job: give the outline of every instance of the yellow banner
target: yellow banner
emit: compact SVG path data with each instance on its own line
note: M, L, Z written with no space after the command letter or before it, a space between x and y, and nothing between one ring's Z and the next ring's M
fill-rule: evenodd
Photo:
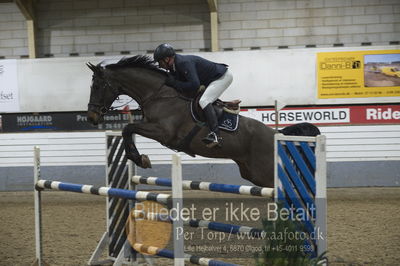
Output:
M400 96L400 50L389 50L373 51L335 52L317 53L317 71L318 93L318 98L322 99L343 98L378 97L393 97Z

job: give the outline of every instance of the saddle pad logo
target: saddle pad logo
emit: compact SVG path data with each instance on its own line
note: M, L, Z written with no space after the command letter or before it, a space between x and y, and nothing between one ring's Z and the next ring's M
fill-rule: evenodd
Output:
M233 123L231 119L225 119L222 124L223 125L227 127L232 127Z
M218 123L220 128L224 130L230 131L234 131L237 129L239 120L239 116L235 114L232 114L224 112Z

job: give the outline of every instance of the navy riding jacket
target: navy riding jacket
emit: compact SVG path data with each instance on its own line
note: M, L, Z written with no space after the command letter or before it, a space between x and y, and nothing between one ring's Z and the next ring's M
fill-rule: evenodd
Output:
M182 55L176 54L174 63L175 67L175 72L171 73L175 76L176 80L174 85L178 89L194 96L201 85L208 86L212 82L218 79L226 73L227 69L227 65L223 64L216 63L205 59L198 56L190 55Z

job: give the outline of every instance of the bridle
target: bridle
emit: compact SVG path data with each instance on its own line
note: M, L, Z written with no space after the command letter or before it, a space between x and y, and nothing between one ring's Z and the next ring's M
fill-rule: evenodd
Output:
M100 114L100 115L104 115L108 112L127 105L135 99L131 99L130 101L119 106L113 107L107 107L106 101L106 97L103 97L103 103L97 102L90 102L88 103L88 107L92 106L95 107L96 112ZM156 91L146 98L142 100L140 106L142 107L149 103L150 102L158 98L162 98L163 97L159 96L160 93L162 88L165 84L165 82L162 82L160 86ZM114 89L109 82L109 81L103 78L102 81L103 79L104 84L102 85L102 89L104 93L108 90L112 90L114 94L118 95L119 94L119 90L118 89ZM168 98L170 97L165 97Z
M95 107L94 112L96 112L100 114L101 115L105 115L109 110L113 110L115 109L123 106L129 104L129 102L123 105L115 107L107 107L106 101L106 97L103 97L103 103L97 102L90 102L88 103L88 107L92 107L91 106ZM108 81L109 80L103 79L104 83L102 87L102 89L104 93L109 89L111 89L117 96L119 91L114 89Z

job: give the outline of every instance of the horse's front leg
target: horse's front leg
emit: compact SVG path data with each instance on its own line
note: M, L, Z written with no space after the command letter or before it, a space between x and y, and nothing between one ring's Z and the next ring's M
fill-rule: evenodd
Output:
M158 124L148 123L139 123L135 124L129 124L125 126L122 132L124 143L125 151L127 158L133 161L137 165L143 168L151 168L151 162L148 156L143 154L140 154L132 138L132 134L136 134L153 139L158 138L162 135L162 131Z

